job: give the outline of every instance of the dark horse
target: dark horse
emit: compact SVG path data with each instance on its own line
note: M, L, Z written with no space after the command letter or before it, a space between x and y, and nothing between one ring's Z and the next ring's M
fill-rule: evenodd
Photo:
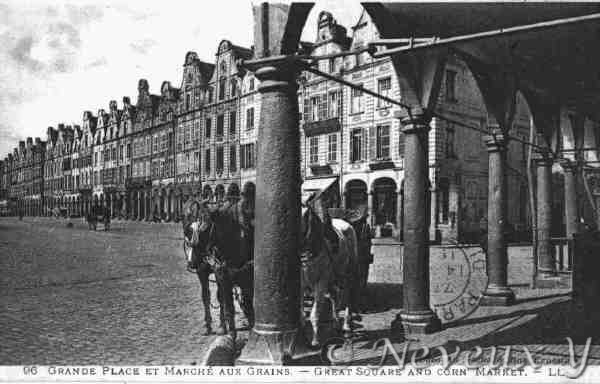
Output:
M238 286L241 291L241 306L250 326L253 327L254 313L252 304L253 296L253 213L252 204L244 199L239 201L230 201L218 206L210 206L207 201L194 201L190 204L192 215L184 219L184 230L192 248L194 266L201 283L203 304L205 313L206 334L211 333L210 295L208 278L211 273L215 275L218 291L217 295L220 307L220 326L217 332L221 334L226 332L234 338L236 337L234 300L233 295L233 286Z

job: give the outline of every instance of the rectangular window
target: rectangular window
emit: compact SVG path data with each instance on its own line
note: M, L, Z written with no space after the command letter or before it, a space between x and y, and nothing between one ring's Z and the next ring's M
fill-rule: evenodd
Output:
M210 149L206 149L205 152L205 161L204 163L205 167L205 171L207 175L210 174L210 169L211 171L210 164Z
M318 136L314 136L309 138L309 163L312 164L317 164L319 160L318 157L319 138Z
M362 160L362 129L356 129L352 131L350 139L351 143L350 162L356 162Z
M385 77L387 78L379 79L378 82L378 94L382 95L383 96L390 97L391 95L391 77ZM377 106L382 108L385 107L389 107L391 104L387 101L378 98L377 105Z
M334 58L330 58L329 61L329 73L333 73L336 72L336 59Z
M333 133L335 134L330 134L328 137L328 162L336 162L337 160L337 133Z
M217 116L216 137L222 137L224 132L224 115L222 114Z
M216 151L216 172L218 173L222 173L224 169L224 148L222 147L218 147Z
M230 87L231 87L230 93L231 97L235 97L237 94L237 84L235 80L233 78L230 83Z
M447 101L449 101L453 102L457 101L456 96L456 75L457 75L456 71L451 70L447 70L446 72L445 87L445 97Z
M386 160L390 158L390 134L388 125L384 125L380 126L377 126L377 160Z
M237 169L237 155L236 146L231 144L229 152L229 168L231 173L235 173Z
M362 90L354 88L353 88L351 92L351 113L359 113L363 111L363 94ZM358 84L361 86L364 84Z
M311 97L310 102L310 120L308 121L318 121L318 113L320 102L320 96L314 96L316 97Z
M249 144L248 145L247 156L247 160L248 168L254 168L255 166L255 144L253 143Z
M205 136L206 138L210 138L211 136L211 128L212 122L211 118L206 118L205 121Z
M237 120L237 116L236 111L231 111L229 117L229 129L230 135L235 135L236 129Z
M341 95L339 91L329 92L328 105L328 117L331 118L339 117L340 116L341 108Z
M249 169L254 168L254 142L249 144L241 145L240 148L240 169Z
M184 136L184 148L188 148L191 142L191 127L187 124L186 123Z
M254 78L251 78L249 81L249 91L254 91L255 87L255 82Z
M240 145L240 169L245 169L247 168L246 161L246 154L247 146L245 145Z
M188 173L191 171L190 162L190 154L191 153L187 152L185 158L185 172Z
M328 101L327 99L327 95L326 93L322 95L321 95L319 104L318 109L318 120L326 120L327 118L327 105Z
M194 167L193 172L200 172L201 161L200 160L200 152L196 151L194 154Z
M225 78L221 78L219 82L219 100L223 100L225 98L226 84L226 80Z
M364 61L363 54L361 53L359 53L355 55L356 62L356 66L360 66L363 65Z
M253 129L254 127L254 108L252 107L253 108L248 108L246 112L246 129L249 130Z

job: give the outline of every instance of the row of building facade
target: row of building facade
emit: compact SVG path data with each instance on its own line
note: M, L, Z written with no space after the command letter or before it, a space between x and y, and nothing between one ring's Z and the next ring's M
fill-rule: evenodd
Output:
M96 113L84 111L81 125L48 127L45 140L28 138L0 163L1 193L27 215L48 215L55 208L66 209L71 216L85 215L95 203L109 205L113 216L136 220L178 220L184 200L192 196L219 200L254 185L256 174L257 142L260 120L260 96L255 76L240 66L239 61L253 58L253 51L224 40L218 46L214 63L202 62L194 52L186 53L180 87L164 81L159 94L151 94L147 80L139 80L136 104L124 96L120 105L114 100ZM399 118L404 112L401 108L351 88L306 72L301 77L298 90L300 113L302 175L305 189L333 189L341 206L349 208L366 207L378 234L401 236L403 217L404 144ZM487 153L480 133L433 118L429 139L431 233L437 238L467 240L478 234L487 213ZM366 52L314 62L317 69L402 102L406 81L397 76L389 58L374 59ZM456 57L447 63L437 112L485 130L487 115L475 80L465 64ZM303 46L305 52L320 55L357 50L378 37L378 32L365 12L349 32L327 12L319 14L316 40ZM508 154L509 221L517 231L529 229L526 174L526 146L512 141ZM527 139L530 121L527 109L522 101L517 105L517 115L511 135Z

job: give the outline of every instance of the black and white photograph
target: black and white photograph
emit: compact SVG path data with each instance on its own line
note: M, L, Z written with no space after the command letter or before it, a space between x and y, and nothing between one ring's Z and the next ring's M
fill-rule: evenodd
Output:
M156 382L161 381L252 382L592 382L600 380L600 2L474 2L243 1L0 0L0 382Z

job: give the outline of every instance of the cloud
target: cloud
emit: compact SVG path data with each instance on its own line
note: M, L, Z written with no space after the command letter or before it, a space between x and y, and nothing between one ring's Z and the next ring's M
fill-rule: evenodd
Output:
M135 21L144 21L153 16L158 14L155 12L149 12L131 8L128 5L119 3L121 4L115 4L111 7Z
M25 69L33 72L37 72L42 70L44 66L43 63L32 57L32 49L37 39L31 34L27 34L17 38L5 35L0 36L0 42L4 46L8 46L8 56L18 65Z
M147 38L145 39L136 41L129 44L130 48L135 52L143 55L148 54L152 47L154 47L157 43L156 41L152 39Z
M4 153L35 128L24 125L22 120L32 113L24 106L34 102L40 97L46 97L56 87L54 83L58 76L75 73L80 65L80 58L84 48L84 33L88 32L93 23L102 21L105 17L103 8L95 5L42 5L26 4L10 2L0 4L0 82L2 89L0 96L0 115L2 119L0 130L0 142ZM102 65L101 61L91 63L95 66Z
M25 136L14 131L14 129L8 125L0 122L0 160L3 160L8 153L12 153L14 147L17 145L19 141L25 140Z
M106 57L100 57L85 65L84 69L89 69L97 67L101 67L107 65L108 63L108 61Z
M71 22L77 25L84 25L94 21L97 21L103 18L104 14L104 10L100 7L92 5L76 6L68 3L65 7L67 11L68 17Z

